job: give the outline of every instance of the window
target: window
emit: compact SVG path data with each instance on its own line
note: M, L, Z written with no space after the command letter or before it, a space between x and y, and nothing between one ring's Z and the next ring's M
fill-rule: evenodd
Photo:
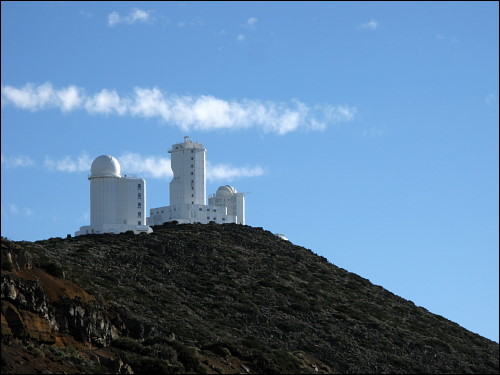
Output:
M199 208L199 211L202 211L202 208Z
M141 225L142 224L141 221L138 221L138 225Z
M194 153L194 150L192 148L191 153Z
M192 203L193 204L194 204L193 200Z
M195 172L191 172L191 175L195 174L193 173Z
M194 160L192 156L191 159L192 160Z
M195 166L191 164L191 168L193 168Z
M138 190L141 190L141 184L138 184Z
M225 221L225 218L222 218L222 221Z
M141 215L141 212L138 212L138 216L140 219Z
M138 199L141 199L141 193L138 193Z
M210 220L210 218L211 217L207 216L207 220Z
M207 208L207 211L209 211L211 210Z
M194 197L194 194L192 194L192 197Z
M142 204L141 202L138 202L138 208L141 208Z

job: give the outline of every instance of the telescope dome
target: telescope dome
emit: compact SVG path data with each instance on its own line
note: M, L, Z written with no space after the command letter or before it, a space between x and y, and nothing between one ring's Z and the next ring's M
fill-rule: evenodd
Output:
M112 156L108 155L101 155L94 160L91 166L91 178L98 177L120 177L120 172L121 170L120 165L116 158Z

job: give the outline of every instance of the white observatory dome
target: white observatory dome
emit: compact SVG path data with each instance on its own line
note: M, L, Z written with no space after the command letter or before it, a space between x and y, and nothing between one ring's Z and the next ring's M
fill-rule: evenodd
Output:
M94 160L91 166L91 178L98 177L120 177L120 172L121 170L120 165L116 158L112 156L108 155L101 155Z
M233 194L237 193L237 190L233 187L228 185L224 185L219 187L216 193L216 196L224 196Z

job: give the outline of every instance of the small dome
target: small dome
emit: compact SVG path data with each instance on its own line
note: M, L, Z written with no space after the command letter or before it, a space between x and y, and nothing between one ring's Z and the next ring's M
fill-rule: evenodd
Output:
M116 158L112 156L108 155L101 155L94 160L91 166L91 178L96 177L120 177L120 172L121 170L120 165Z
M234 187L228 185L224 185L219 187L216 193L217 196L221 196L234 194L238 192L237 191Z
M289 240L284 234L277 233L273 234L277 237L282 239L286 241L290 241Z

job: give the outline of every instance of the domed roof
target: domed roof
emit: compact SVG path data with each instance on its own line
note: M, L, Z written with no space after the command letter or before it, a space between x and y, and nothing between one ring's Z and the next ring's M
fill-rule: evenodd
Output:
M91 178L96 177L120 177L120 172L121 170L120 165L116 158L112 156L108 155L101 155L94 160L91 166Z
M233 187L228 185L224 185L219 187L216 193L217 196L228 195L237 193L237 190Z

